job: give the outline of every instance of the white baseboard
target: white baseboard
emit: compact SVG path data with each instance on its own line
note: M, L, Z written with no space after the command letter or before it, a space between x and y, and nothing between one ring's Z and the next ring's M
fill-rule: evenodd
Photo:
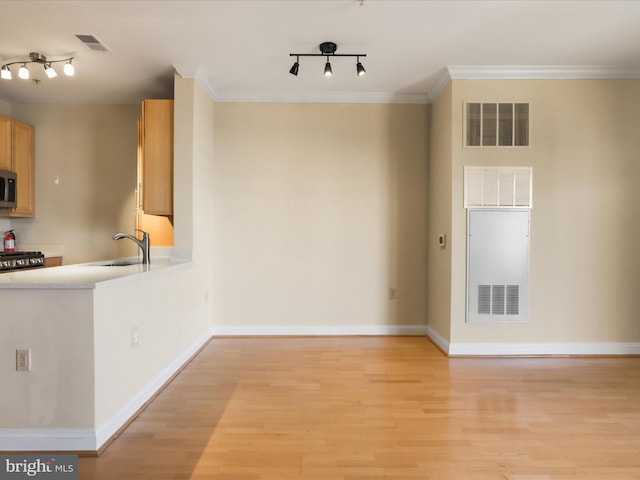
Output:
M214 326L212 330L214 336L363 336L368 335L372 336L381 335L426 335L427 331L427 327L423 325L382 325L360 326L281 326L274 325L268 326L262 326L253 325L249 326Z
M109 420L95 430L87 429L0 429L0 451L97 451L131 419L138 411L212 336L213 331L209 330L181 354L131 400L125 405Z
M596 343L451 343L448 352L449 356L515 356L578 355L592 355L596 356L617 355L640 355L640 342L598 342Z
M426 326L426 335L443 351L450 356L529 356L568 355L640 355L640 342L624 342L558 343L462 343L450 342L429 326Z
M2 429L0 432L0 451L6 452L13 451L96 451L95 442L96 435L95 430L85 429Z
M96 430L96 451L116 433L120 428L126 424L129 420L178 370L211 338L212 334L211 330L209 330L199 338L186 350L181 354L169 365L150 383L143 389L128 403L122 408L110 419Z
M431 327L427 325L426 330L426 336L440 349L447 354L449 354L450 348L450 342L442 336Z

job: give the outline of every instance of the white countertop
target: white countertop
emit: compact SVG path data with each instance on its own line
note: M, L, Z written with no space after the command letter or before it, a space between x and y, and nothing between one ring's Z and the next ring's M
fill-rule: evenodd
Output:
M188 261L179 261L168 258L152 258L150 265L137 264L122 266L102 266L97 263L105 263L109 261L88 263L46 268L39 268L22 271L17 271L0 274L0 290L9 289L92 289L107 285L116 281L140 278L136 276L154 274L174 268L181 268L192 263Z

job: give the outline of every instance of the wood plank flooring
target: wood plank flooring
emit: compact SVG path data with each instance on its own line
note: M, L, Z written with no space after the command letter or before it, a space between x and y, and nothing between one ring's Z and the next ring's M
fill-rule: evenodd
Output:
M98 458L80 457L78 477L82 480L488 480L640 480L640 358L445 358L425 337L363 337L267 338L215 338Z

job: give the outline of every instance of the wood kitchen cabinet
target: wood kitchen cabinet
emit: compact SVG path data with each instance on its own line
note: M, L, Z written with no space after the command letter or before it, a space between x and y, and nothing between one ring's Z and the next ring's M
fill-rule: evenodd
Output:
M142 208L145 214L152 215L173 216L173 128L174 100L144 100L142 106L142 115L140 125L141 186Z
M0 168L15 172L17 176L17 207L13 209L0 211L0 216L21 217L35 217L35 127L0 115Z

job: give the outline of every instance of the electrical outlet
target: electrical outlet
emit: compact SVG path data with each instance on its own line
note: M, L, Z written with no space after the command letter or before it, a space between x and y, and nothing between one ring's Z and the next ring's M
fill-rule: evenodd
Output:
M131 330L131 346L137 346L139 342L139 330L138 326L134 326Z
M30 349L17 349L16 352L16 371L31 371L31 353Z

